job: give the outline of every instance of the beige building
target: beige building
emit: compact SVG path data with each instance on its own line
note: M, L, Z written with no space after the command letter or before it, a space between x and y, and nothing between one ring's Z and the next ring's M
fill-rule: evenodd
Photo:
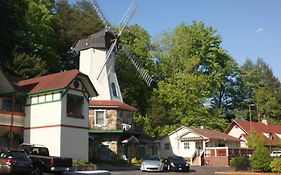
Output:
M240 140L234 137L228 135L222 132L211 130L199 128L191 128L182 126L164 137L160 138L160 147L161 157L166 157L175 155L184 157L191 165L205 165L220 166L224 166L228 165L228 158L232 153L232 149L240 149Z

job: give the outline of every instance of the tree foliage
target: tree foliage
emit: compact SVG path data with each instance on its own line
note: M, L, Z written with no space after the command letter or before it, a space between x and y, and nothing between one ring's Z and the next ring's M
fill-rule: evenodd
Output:
M122 95L125 102L134 106L137 107L139 112L144 115L146 112L148 100L151 94L152 88L147 86L144 81L135 68L122 48L124 46L129 49L131 55L135 57L141 64L144 67L151 73L153 73L153 63L149 55L149 50L150 38L146 30L137 25L131 25L133 26L128 26L120 38L120 45L116 61L116 72L120 86Z
M82 38L90 35L95 33L103 28L103 22L100 20L95 11L90 0L77 0L76 4L68 4L68 0L60 0L56 2L54 10L54 19L58 53L60 57L59 66L60 64L60 69L69 70L69 69L78 68L78 58L68 53L70 49L75 42Z
M253 130L252 130L249 136L248 143L249 146L255 149L254 150L254 151L250 158L250 162L251 168L255 169L253 170L266 171L270 171L270 166L269 166L272 160L272 159L268 150L265 146L265 142L261 137L261 136L257 134L258 133Z
M239 67L232 57L220 46L221 41L220 37L212 27L207 27L201 22L194 22L190 25L182 24L178 26L170 33L164 33L161 38L156 41L155 45L157 49L159 67L158 82L158 88L154 89L150 104L150 115L153 119L153 126L171 125L180 123L184 125L197 127L203 125L208 128L212 128L221 129L225 127L226 123L225 117L230 111L238 108L239 100L244 96L240 93L242 81Z
M0 29L0 65L7 70L7 71L12 72L12 70L8 69L8 65L11 64L13 57L13 52L14 48L16 48L19 43L21 39L18 35L18 32L23 29L24 23L24 18L27 8L27 1L17 0L6 0L8 1L2 0L4 1L0 1L0 22L1 20Z
M264 116L268 117L272 119L276 122L280 122L280 116L281 110L280 106L281 102L280 98L281 86L279 80L273 75L272 71L266 63L260 58L259 58L255 64L252 61L248 59L241 68L244 75L245 87L246 94L247 94L243 100L249 104L256 104L257 110L254 110L253 121L257 121L259 116ZM259 113L257 115L256 111Z

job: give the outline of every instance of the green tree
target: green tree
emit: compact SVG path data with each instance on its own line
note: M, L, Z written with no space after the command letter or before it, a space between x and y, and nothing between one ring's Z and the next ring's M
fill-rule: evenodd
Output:
M75 5L70 5L67 0L58 0L55 5L54 12L54 18L56 38L57 48L60 59L59 66L60 64L60 69L65 70L76 68L78 68L78 57L70 54L69 52L74 43L80 39L95 33L103 28L103 22L99 18L96 13L92 5L90 0L81 0L77 1Z
M158 87L153 91L153 95L150 102L150 111L149 115L153 120L153 126L161 125L175 125L179 123L185 125L197 127L203 125L208 128L222 129L227 124L225 118L226 115L239 107L239 101L243 96L240 92L242 83L241 74L238 65L234 60L225 50L220 47L221 40L220 37L212 27L207 27L201 22L194 22L190 25L182 24L178 26L170 33L166 32L155 42L156 52L158 56L157 62L159 66L158 75ZM232 107L236 104L236 108Z
M10 72L13 72L13 69L8 69L8 65L10 65L13 59L13 52L14 48L18 45L21 40L17 34L17 32L23 29L24 23L24 19L27 8L27 1L17 0L4 0L0 1L0 22L1 20L0 29L0 65L4 68Z
M250 162L251 168L253 168L255 170L266 171L270 171L270 166L269 166L272 160L272 159L270 156L269 150L265 147L265 142L253 129L249 136L248 143L249 146L255 149L254 150L254 151L250 158Z
M13 70L16 75L20 75L23 77L34 77L38 75L43 75L47 73L47 64L39 57L27 55L24 53L20 54L18 54L14 55L13 64L14 70Z
M129 49L130 53L138 60L145 69L147 69L150 74L153 74L154 66L153 62L150 58L149 53L150 38L146 30L137 25L133 25L131 26L127 26L120 38L120 44L123 45L119 48L115 66L116 72L120 86L122 95L125 102L132 105L136 107L141 114L144 115L148 107L147 104L151 94L152 88L147 86L144 81L135 68L122 48L124 46Z
M55 37L53 27L53 16L51 12L54 3L50 0L30 0L26 2L28 2L28 7L24 19L24 29L17 34L21 37L20 47L15 48L15 52L21 54L21 57L25 56L30 57L36 57L46 63L47 67L41 66L45 69L39 72L53 72L57 71L58 64L58 56L56 52L55 43ZM32 70L29 70L32 74L33 76ZM32 75L24 75L29 77ZM29 60L27 57L25 60ZM32 69L32 67L29 68Z
M279 117L281 112L280 103L281 105L281 96L280 98L281 86L279 80L273 75L272 71L266 63L260 58L259 58L255 64L249 59L244 63L241 69L244 75L244 79L245 85L244 89L245 93L244 103L253 104L257 105L258 111L258 115L254 109L253 113L253 121L257 121L259 115L263 115L272 119L277 122L281 122ZM246 106L244 109L245 110L249 109Z

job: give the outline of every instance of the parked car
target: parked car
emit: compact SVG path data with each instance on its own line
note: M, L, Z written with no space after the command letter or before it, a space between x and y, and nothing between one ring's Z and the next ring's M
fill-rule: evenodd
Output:
M272 157L281 157L281 151L272 151L270 155Z
M189 163L187 163L183 157L177 156L169 156L171 157L167 157L169 158L165 160L165 167L166 167L168 171L184 171L188 172L190 170L190 166Z
M141 165L140 170L143 171L163 171L164 169L164 164L159 157L154 156L150 156L148 157L144 157L141 163Z
M22 175L23 174L29 175L32 174L32 161L27 154L23 151L14 150L4 149L2 148L0 151L0 174L12 174L17 173Z
M63 174L63 172L68 171L72 168L72 159L70 158L66 158L51 156L49 155L49 151L47 147L41 145L29 144L21 144L19 147L20 150L23 150L28 154L32 161L33 169L33 174L35 175L39 175L43 173Z

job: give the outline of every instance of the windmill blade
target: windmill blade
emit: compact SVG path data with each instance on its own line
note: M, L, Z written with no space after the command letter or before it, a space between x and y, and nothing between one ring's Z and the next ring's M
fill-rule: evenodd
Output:
M146 69L143 68L141 64L136 57L132 54L131 53L128 48L123 45L122 46L123 50L124 48L125 53L136 69L137 70L139 74L143 79L148 86L151 86L151 84L153 81L152 75L151 77L149 73Z
M111 55L115 49L117 44L117 39L115 39L113 43L112 42L111 46L108 51L107 51L105 60L101 69L97 77L97 79L100 79L100 77L102 73L103 69L104 69L108 59L109 59Z
M136 1L134 0L129 7L119 23L119 29L118 38L123 32L124 28L125 28L132 17L136 10Z
M111 29L111 25L107 19L103 14L99 5L95 0L92 0L92 4L97 14L101 19L104 23L105 25L106 30L110 30Z

